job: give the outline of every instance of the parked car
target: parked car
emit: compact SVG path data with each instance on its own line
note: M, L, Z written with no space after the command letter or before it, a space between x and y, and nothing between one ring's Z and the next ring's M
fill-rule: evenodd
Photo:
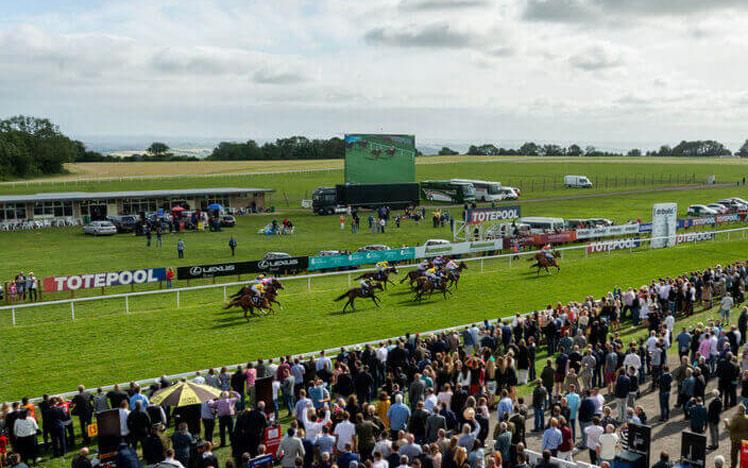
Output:
M109 221L94 221L90 223L83 226L83 230L84 234L96 236L107 235L114 235L118 232L116 226Z
M606 218L590 218L586 220L589 225L593 227L602 227L613 226L614 222Z
M235 227L236 225L236 219L234 216L230 215L222 215L220 218L221 225L224 227Z
M443 239L429 239L424 243L424 247L438 246L445 245L450 245L451 243L450 241Z
M748 210L748 206L731 198L726 199L722 199L717 201L717 203L721 204L727 207L731 212L735 212Z
M286 258L291 258L291 255L287 253L283 252L268 252L263 256L263 260L272 260Z
M727 214L731 211L730 210L727 206L717 203L713 203L706 205L709 208L716 211L719 214Z
M134 215L124 215L120 216L111 216L106 218L116 227L118 232L132 232L136 229L137 219Z
M687 214L689 216L696 216L713 215L720 214L720 212L705 205L695 204L697 205L691 205L688 207Z
M500 200L516 200L519 198L519 194L518 189L511 187L500 187L499 192Z
M357 252L361 252L378 251L390 250L390 247L380 244L375 244L373 245L368 245L357 249Z

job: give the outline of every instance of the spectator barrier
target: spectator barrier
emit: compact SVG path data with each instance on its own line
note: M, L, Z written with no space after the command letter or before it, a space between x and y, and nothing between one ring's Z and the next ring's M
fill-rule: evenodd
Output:
M129 299L133 297L174 294L177 309L181 306L181 294L186 292L219 288L223 288L223 297L224 301L228 299L228 288L245 286L249 281L236 281L224 283L169 289L124 293L31 303L9 305L0 307L0 313L10 311L12 324L16 326L16 316L17 310L43 307L65 304L70 304L70 312L71 320L75 320L75 305L80 303L105 300L124 299L124 313L129 315L130 309ZM681 244L712 240L716 240L720 236L724 236L729 240L736 235L740 235L742 239L746 238L747 227L715 231L704 231L676 234L670 237L656 238L633 238L594 242L587 244L556 248L556 250L566 252L581 251L585 257L592 253L604 251L609 254L615 250L626 250L630 252L651 241L675 237L675 244ZM306 280L308 290L312 290L312 280L318 278L347 276L349 288L353 282L353 274L375 271L374 267L352 271L341 271L300 275L284 276L277 277L284 281L301 281ZM486 260L507 259L510 267L515 260L537 254L536 250L520 252L467 258L460 259L465 262L478 262L482 273Z

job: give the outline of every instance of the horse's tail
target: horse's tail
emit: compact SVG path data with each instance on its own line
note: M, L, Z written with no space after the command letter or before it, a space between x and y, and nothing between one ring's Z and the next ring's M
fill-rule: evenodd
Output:
M529 267L532 268L541 268L540 262L537 262L533 264Z
M338 297L334 299L335 302L340 301L348 297L349 293L349 291L347 291L347 292Z
M410 274L406 274L408 275L404 275L402 279L399 282L399 284L401 284L405 282L405 281L409 279Z
M229 309L235 305L233 300L232 300L223 307L224 310Z

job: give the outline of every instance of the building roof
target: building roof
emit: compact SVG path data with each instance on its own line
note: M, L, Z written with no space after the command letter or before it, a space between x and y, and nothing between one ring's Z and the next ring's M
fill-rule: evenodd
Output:
M0 203L58 201L78 201L96 199L148 198L158 198L178 196L190 197L191 196L214 195L218 194L223 195L229 195L251 193L263 193L274 192L274 189L258 188L224 188L186 189L162 190L127 191L107 192L74 192L46 193L19 195L12 195L0 196Z

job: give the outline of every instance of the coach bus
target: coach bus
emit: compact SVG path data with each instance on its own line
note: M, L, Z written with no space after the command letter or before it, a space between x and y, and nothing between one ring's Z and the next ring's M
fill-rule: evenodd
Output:
M497 182L477 180L459 179L451 179L451 182L456 183L467 183L472 184L475 190L475 198L479 201L498 201L502 199L501 184Z
M423 198L429 201L452 203L469 203L475 201L476 198L474 185L466 182L456 182L448 180L437 180L433 181L424 181L420 183L421 190Z

